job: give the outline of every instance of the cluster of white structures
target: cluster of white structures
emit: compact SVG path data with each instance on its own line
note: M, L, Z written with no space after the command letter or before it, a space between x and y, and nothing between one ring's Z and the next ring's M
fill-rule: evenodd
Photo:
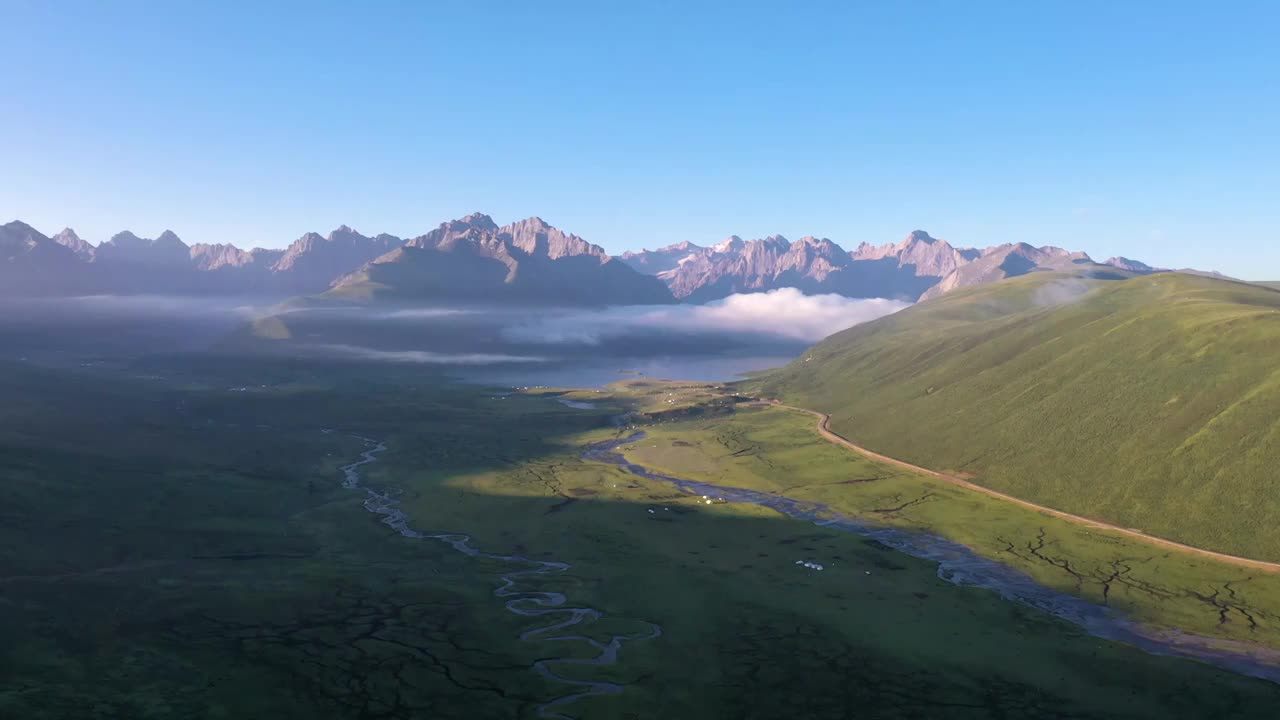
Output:
M716 502L726 502L721 498L711 498L707 495L703 495L702 499L705 504L710 505Z
M810 569L818 571L822 571L825 567L821 564L809 561L803 560L796 560L795 564L803 566Z

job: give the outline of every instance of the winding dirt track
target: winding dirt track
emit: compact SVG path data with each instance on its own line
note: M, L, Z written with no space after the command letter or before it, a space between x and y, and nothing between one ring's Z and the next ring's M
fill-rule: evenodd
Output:
M1242 557L1191 546L1129 529L1044 506L996 491L951 475L932 470L875 452L859 445L836 433L829 428L830 415L809 409L787 405L771 400L760 400L759 404L782 408L807 414L818 419L817 430L822 437L831 442L883 463L926 475L977 492L1079 524L1132 537L1157 546L1194 554L1227 563L1269 572L1280 572L1280 563L1271 562Z

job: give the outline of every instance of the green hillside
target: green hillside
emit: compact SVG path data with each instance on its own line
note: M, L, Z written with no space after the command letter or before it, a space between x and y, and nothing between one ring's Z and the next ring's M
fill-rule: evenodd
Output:
M831 429L873 449L926 466L973 476L976 482L1039 503L1215 550L1275 561L1280 554L1280 364L1280 292L1259 286L1172 273L1110 281L1063 274L1038 274L957 292L832 336L788 366L753 382L763 394L832 414Z

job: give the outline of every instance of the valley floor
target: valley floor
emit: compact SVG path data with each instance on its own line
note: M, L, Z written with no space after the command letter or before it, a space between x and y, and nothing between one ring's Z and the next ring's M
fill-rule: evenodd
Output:
M0 716L31 718L795 718L1067 718L1269 718L1280 701L1278 684L1096 638L1045 612L939 578L936 565L855 534L792 519L764 506L716 502L586 455L585 447L632 436L612 421L623 414L648 436L621 447L628 458L658 471L817 502L894 527L929 530L1014 565L1046 584L1097 599L1150 623L1274 646L1276 587L1242 569L1160 551L862 458L818 438L810 417L778 408L744 407L720 387L631 381L606 391L512 393L451 383L414 369L187 361L74 371L8 367L0 379L0 474L9 497L0 514ZM377 490L421 536L467 535L484 556L405 533L367 511L371 496L354 484ZM565 630L549 630L569 616L510 612L511 599L560 597L585 620ZM617 637L627 637L611 665L565 662L596 658ZM580 691L584 683L621 690L548 705ZM522 562L567 565L557 572L512 574ZM357 466L358 484L345 472L377 446L376 461Z
M1280 665L1280 579L1269 563L1223 557L1047 509L866 451L833 434L824 435L832 444L819 439L812 411L771 404L744 403L731 415L685 417L655 426L645 443L627 449L627 458L663 473L737 487L745 487L823 504L839 512L877 525L918 530L944 537L1029 575L1044 586L1100 603L1144 625L1165 630L1191 632L1226 641L1266 662Z

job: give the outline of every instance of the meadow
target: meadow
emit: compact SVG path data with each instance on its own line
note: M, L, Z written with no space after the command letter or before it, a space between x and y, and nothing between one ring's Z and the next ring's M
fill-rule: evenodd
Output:
M31 718L292 718L537 717L537 706L573 691L530 670L538 659L592 657L586 643L518 638L553 621L512 615L494 595L504 563L469 558L440 542L402 537L362 508L363 495L341 487L341 470L370 446L355 435L379 439L388 449L361 471L367 484L394 493L416 528L470 534L481 549L570 563L566 573L527 579L531 588L564 592L570 606L596 608L604 617L575 631L602 639L659 624L662 637L625 644L615 666L559 666L563 674L620 683L622 694L588 698L557 708L567 716L587 718L978 717L1266 717L1280 700L1277 685L1099 640L1040 612L937 579L935 567L858 537L786 519L754 506L715 505L581 456L583 445L618 434L610 418L627 411L658 435L715 415L750 421L720 389L702 386L671 396L667 387L638 381L611 392L507 392L458 384L420 369L185 358L141 361L119 367L44 369L9 364L0 383L8 402L0 419L0 470L8 495L0 530L0 716ZM794 564L800 558L823 559L831 567L820 574ZM593 404L589 409L567 407L564 398Z
M1248 284L1170 273L1118 281L1037 272L1030 276L957 292L827 338L790 365L755 381L749 391L831 414L830 429L867 448L1047 506L1203 548L1264 560L1280 560L1280 495L1275 492L1275 468L1280 465L1280 378L1275 365L1275 349L1280 346L1280 292Z
M1142 624L1280 648L1280 573L1238 566L1146 543L1130 536L1086 526L870 459L819 438L810 415L775 407L741 407L732 413L682 419L653 426L643 441L627 447L624 454L634 462L669 475L758 490L822 504L847 515L873 524L912 529L948 538L1025 573L1042 584L1113 608Z

